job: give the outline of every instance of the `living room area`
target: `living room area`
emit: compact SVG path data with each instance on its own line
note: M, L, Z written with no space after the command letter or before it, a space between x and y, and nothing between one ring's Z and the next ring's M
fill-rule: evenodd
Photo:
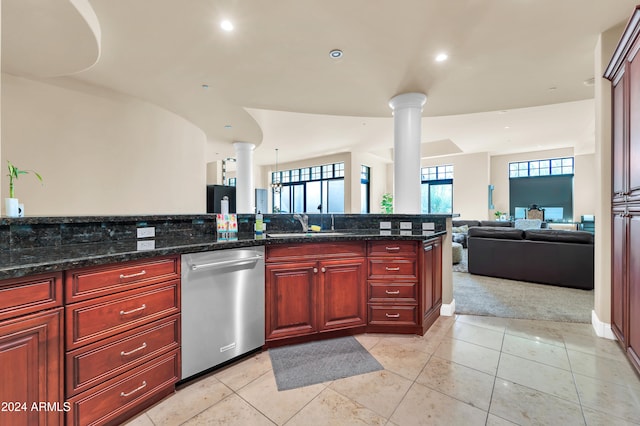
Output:
M456 313L514 318L590 323L594 306L594 230L596 194L594 190L595 154L571 148L498 155L487 153L461 154L423 159L423 175L429 169L436 178L425 184L423 177L423 208L450 204L453 215L452 228L453 291ZM544 215L532 221L528 214L532 209ZM447 176L437 176L440 169L448 171Z

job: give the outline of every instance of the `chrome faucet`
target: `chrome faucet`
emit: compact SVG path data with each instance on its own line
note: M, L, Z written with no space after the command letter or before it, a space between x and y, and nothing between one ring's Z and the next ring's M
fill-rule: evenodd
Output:
M299 220L302 226L303 232L308 232L308 217L305 213L301 215L297 213L293 215L293 218Z

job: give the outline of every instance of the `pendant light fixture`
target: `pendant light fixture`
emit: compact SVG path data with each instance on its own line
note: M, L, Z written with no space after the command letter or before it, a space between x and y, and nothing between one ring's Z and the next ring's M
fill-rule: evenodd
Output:
M278 168L278 148L275 149L276 157L276 170L273 178L272 179L271 187L275 194L276 193L280 193L282 188L282 184L280 181L280 174Z

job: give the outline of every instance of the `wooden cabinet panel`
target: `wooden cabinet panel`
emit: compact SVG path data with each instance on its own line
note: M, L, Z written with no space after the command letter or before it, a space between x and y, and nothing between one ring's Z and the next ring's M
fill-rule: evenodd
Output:
M334 261L326 261L320 262L320 278L318 299L319 305L319 330L323 331L362 325L366 324L365 260L361 258L352 260Z
M62 389L63 378L61 330L62 326L62 307L1 322L0 323L0 402L18 403L19 410L5 411L0 413L1 424L9 426L38 425L62 425L64 407ZM51 409L33 410L33 405L41 402L51 403Z
M417 282L379 281L369 281L369 302L376 303L417 303Z
M612 119L613 136L612 139L612 191L614 203L623 201L626 190L628 178L627 174L628 168L624 167L626 155L626 134L625 125L627 121L625 103L625 90L626 86L625 82L624 73L625 69L623 68L612 91L613 112Z
M626 287L626 245L627 239L626 235L627 223L627 219L623 210L614 210L612 218L612 276L611 287L612 309L612 329L619 341L625 345L627 340L626 336L627 332L626 320L627 316L626 307L627 294Z
M417 254L418 246L415 241L396 241L391 240L387 241L370 241L367 247L367 256L384 257L386 256L391 257L403 256L401 257L415 257Z
M640 369L640 206L637 211L632 211L629 220L629 229L628 236L629 240L628 247L630 247L628 261L629 280L628 285L628 314L629 318L628 323L628 351L631 358L635 364L636 368Z
M53 273L13 279L7 280L3 280L0 286L0 320L62 306L63 297L62 288L62 273Z
M317 333L316 316L316 282L317 266L316 262L299 262L301 263L266 265L266 340Z
M66 307L66 336L67 350L74 349L82 345L94 342L106 337L123 332L136 326L151 322L164 316L180 312L178 281L174 281L103 297L95 300L80 302Z
M138 287L180 278L180 256L171 256L123 263L78 269L68 272L65 277L66 297L67 303L72 303L118 292Z
M369 279L382 279L390 277L401 279L417 279L417 258L404 258L396 257L387 259L373 258L368 258L369 268Z
M369 304L369 325L390 325L395 326L402 325L406 326L407 325L414 326L418 324L417 306L399 305L377 305Z
M640 159L640 57L636 54L640 48L640 41L637 41L629 54L628 71L628 78L626 82L628 86L629 105L628 112L629 116L628 121L628 145L627 158L624 162L629 165L626 169L628 176L628 182L627 189L628 201L640 200Z
M135 369L123 376L119 376L119 380L112 380L70 399L71 410L68 414L68 423L79 425L90 425L119 424L118 419L125 419L136 413L141 411L174 391L174 383L180 378L180 362L179 351L175 350L153 361Z
M289 244L266 246L266 257L269 262L290 262L294 260L313 260L317 261L329 258L338 258L340 259L365 256L365 251L364 242L352 241L347 241L343 242L333 242L311 243Z
M171 350L179 348L180 344L180 315L174 315L169 317L95 343L67 353L66 358L66 369L67 373L66 388L67 396L71 396L103 382L115 376Z

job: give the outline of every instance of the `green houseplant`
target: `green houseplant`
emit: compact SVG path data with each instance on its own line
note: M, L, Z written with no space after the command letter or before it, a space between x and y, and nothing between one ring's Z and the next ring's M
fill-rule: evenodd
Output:
M382 213L387 214L392 214L393 212L393 198L392 194L388 193L384 193L382 197L381 204L381 209Z
M11 217L15 217L19 216L19 212L18 208L19 204L17 198L15 198L15 193L14 180L18 179L20 175L32 173L40 182L44 181L41 175L33 170L24 170L20 169L14 165L9 161L7 161L8 168L9 186L9 197L5 199L5 204L6 212L7 216Z

